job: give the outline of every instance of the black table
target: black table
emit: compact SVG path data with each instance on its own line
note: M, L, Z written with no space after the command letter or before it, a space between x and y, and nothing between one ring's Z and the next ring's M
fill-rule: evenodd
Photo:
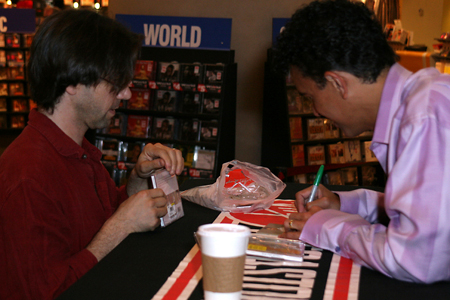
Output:
M118 299L144 299L148 300L153 297L182 260L195 244L193 234L200 225L213 222L220 213L183 200L185 216L165 228L159 228L153 232L131 234L117 247L84 276L60 296L58 300L73 299L94 300L105 299L113 300ZM450 282L442 282L429 285L408 283L389 278L379 273L363 267L361 271L359 291L359 299L365 300L394 299L421 299L450 299ZM332 253L324 250L319 266L318 275L315 281L311 299L323 299L323 293L325 286ZM307 185L289 183L279 198L284 199L293 199L296 192ZM180 189L184 190L197 185L202 185L212 183L207 180L191 180L182 184ZM202 291L200 283L188 299L202 299ZM333 186L332 190L349 190L355 188L347 186Z

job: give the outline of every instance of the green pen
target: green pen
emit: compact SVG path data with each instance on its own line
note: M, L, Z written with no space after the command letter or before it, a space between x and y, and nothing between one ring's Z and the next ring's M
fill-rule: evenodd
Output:
M324 169L324 165L321 165L318 171L314 182L312 191L309 198L306 202L305 204L313 201L316 195L318 187L320 183L323 173Z

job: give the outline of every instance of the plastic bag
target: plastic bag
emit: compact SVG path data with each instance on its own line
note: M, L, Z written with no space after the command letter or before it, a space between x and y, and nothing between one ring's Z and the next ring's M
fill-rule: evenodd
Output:
M271 206L276 198L280 195L286 185L265 167L257 166L250 163L233 160L222 165L221 173L214 184L197 187L181 192L182 198L209 208L221 211L236 212L246 213L265 209Z

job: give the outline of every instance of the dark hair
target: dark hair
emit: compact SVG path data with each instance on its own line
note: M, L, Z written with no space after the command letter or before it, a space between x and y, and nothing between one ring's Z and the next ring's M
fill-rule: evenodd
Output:
M304 76L312 79L322 88L326 83L324 73L331 70L348 72L368 83L375 82L382 70L393 65L396 61L396 54L387 42L381 26L372 12L362 2L356 3L345 0L326 0L324 1L314 1L296 11L280 35L274 48L274 67L279 71L286 74L291 66L297 67Z
M33 99L39 107L52 112L58 102L68 86L80 84L88 86L97 86L103 79L112 84L111 92L117 93L126 87L132 79L136 60L138 56L142 41L140 36L130 31L123 25L111 19L92 11L82 9L78 10L68 9L56 13L48 17L39 28L33 40L30 51L30 60L28 65L30 89L31 95Z

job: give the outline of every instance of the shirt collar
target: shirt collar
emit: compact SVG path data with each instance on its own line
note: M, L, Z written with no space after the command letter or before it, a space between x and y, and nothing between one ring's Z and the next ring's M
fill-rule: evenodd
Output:
M395 114L402 101L401 95L403 91L405 83L412 73L397 63L390 68L387 76L383 90L379 107L372 142L388 144L389 139L389 130Z
M54 147L61 155L68 157L81 158L86 154L95 159L101 160L101 151L95 147L84 138L81 147L61 130L55 123L43 114L37 111L37 109L30 110L28 126L32 127L44 136Z

